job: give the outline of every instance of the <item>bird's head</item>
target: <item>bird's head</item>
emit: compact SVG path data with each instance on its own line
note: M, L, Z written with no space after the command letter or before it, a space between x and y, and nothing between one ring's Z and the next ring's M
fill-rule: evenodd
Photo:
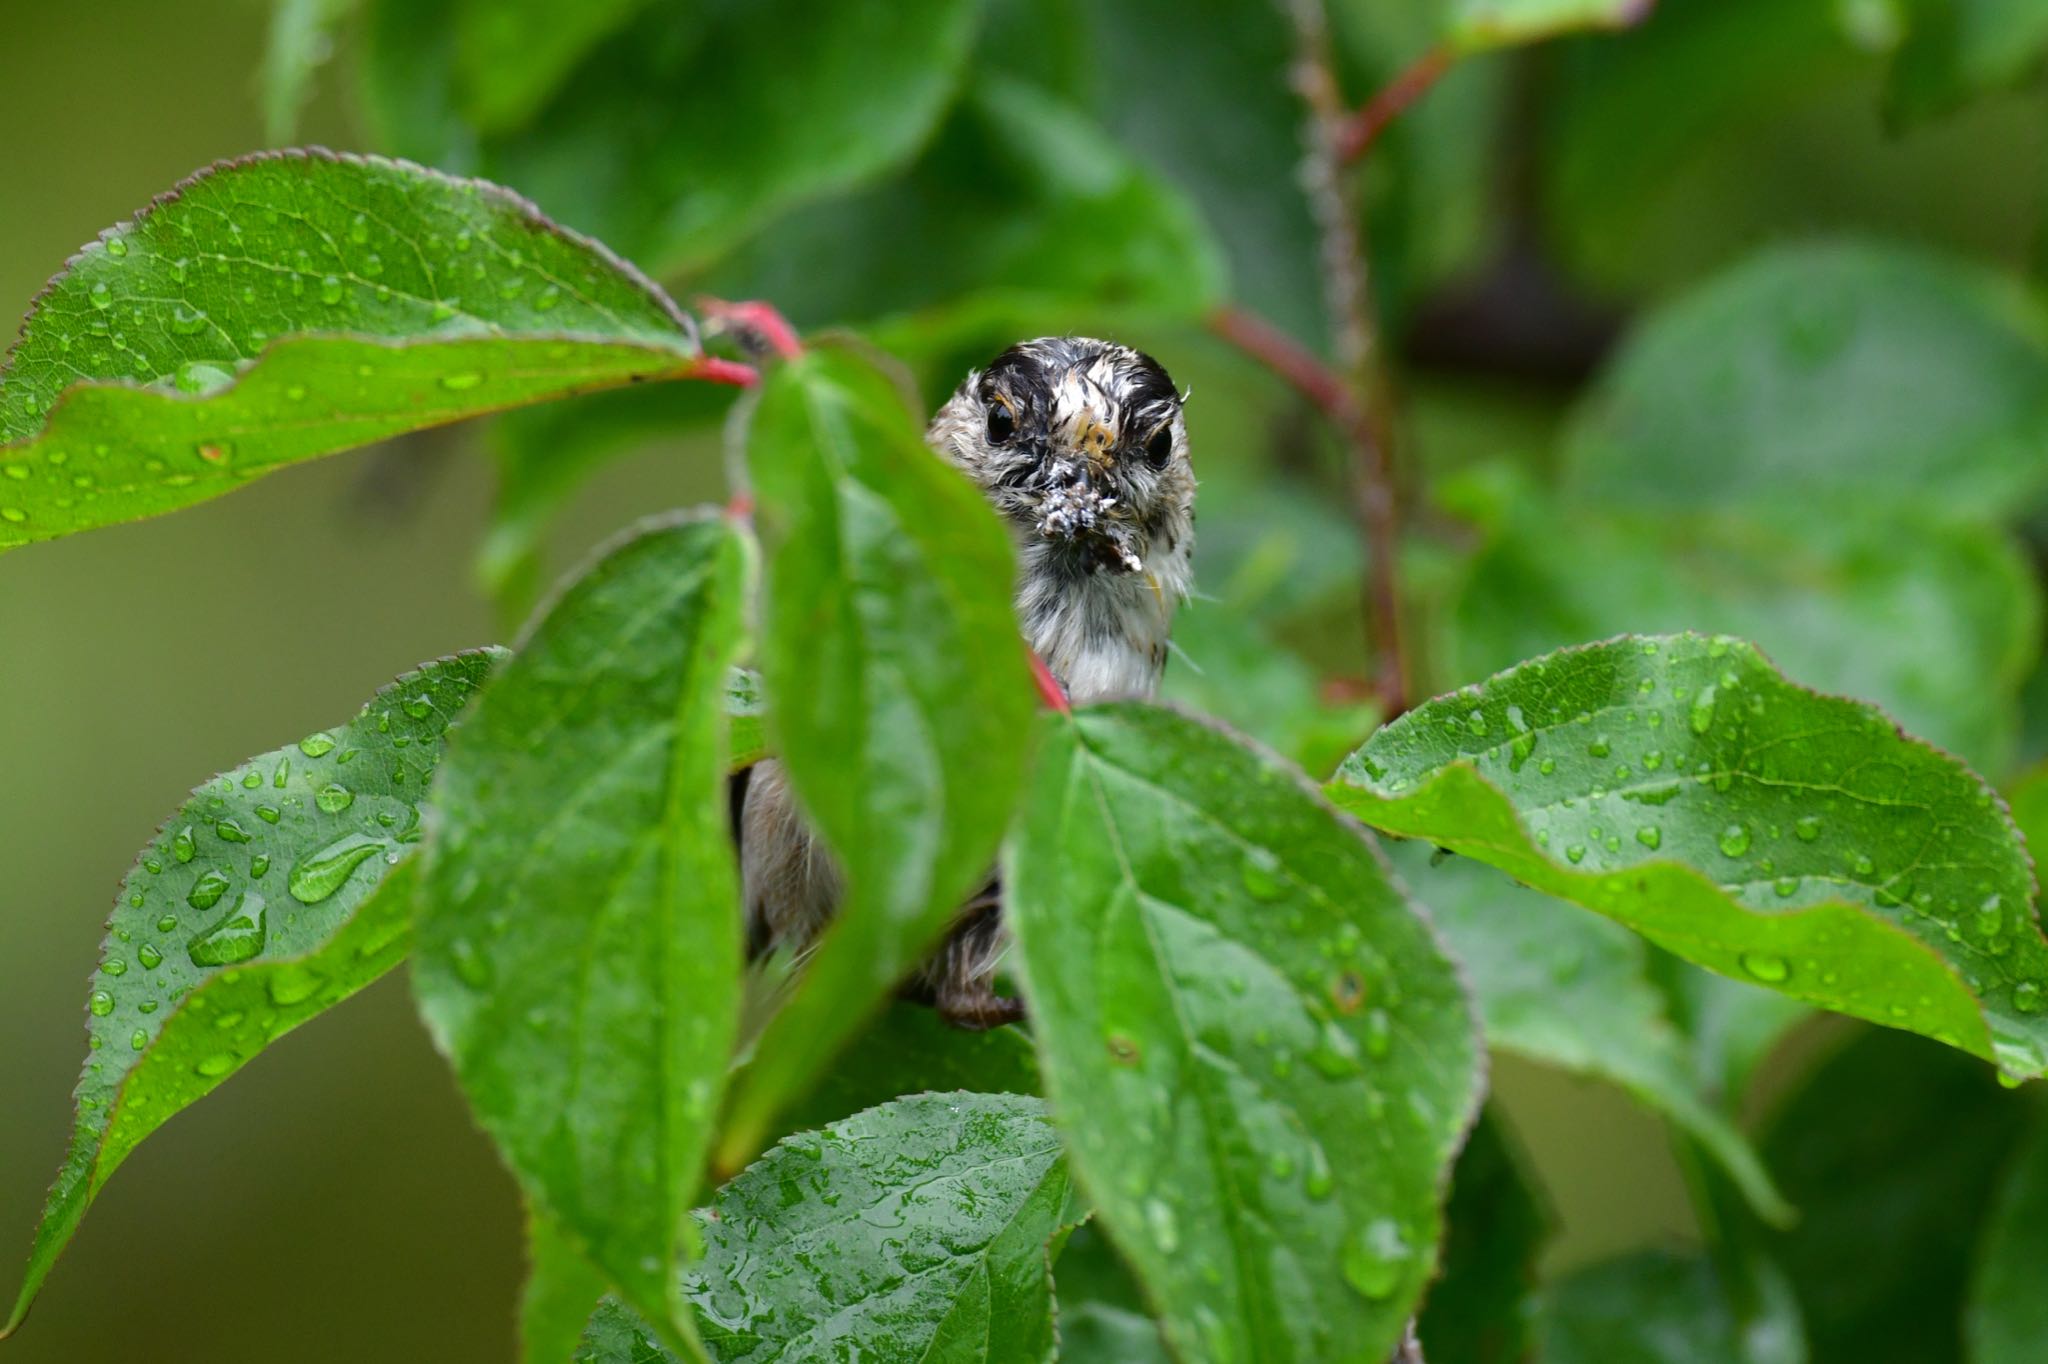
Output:
M1026 542L1043 542L1071 566L1086 572L1143 573L1155 553L1184 553L1191 532L1194 483L1180 396L1160 363L1136 349L1090 338L1046 337L1014 345L965 380L933 419L928 442L967 473Z

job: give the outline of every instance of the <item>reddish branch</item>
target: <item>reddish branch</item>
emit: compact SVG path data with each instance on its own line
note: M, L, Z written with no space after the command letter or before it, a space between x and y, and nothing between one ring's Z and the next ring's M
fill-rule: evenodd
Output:
M1346 120L1337 136L1335 150L1339 164L1348 165L1361 159L1376 142L1385 129L1425 94L1456 63L1456 54L1447 45L1437 45L1400 73Z
M696 308L712 325L715 332L734 336L748 352L788 359L801 355L802 347L794 329L771 304L756 300L730 301L709 297L699 297Z
M1030 656L1033 678L1043 702L1051 709L1064 715L1073 713L1071 703L1062 686L1042 657L1033 651Z

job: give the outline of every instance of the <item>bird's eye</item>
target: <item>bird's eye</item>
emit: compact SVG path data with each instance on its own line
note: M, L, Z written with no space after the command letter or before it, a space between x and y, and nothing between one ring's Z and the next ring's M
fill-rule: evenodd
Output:
M987 437L993 443L1000 444L1009 440L1015 431L1015 419L1009 407L1000 401L990 403L987 415L986 428Z
M1173 435L1170 425L1161 425L1146 442L1145 452L1148 463L1155 468L1163 468L1170 459L1173 451Z

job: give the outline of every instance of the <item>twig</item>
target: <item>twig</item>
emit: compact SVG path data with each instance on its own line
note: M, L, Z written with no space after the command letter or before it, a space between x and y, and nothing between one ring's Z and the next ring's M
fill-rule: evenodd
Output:
M1388 412L1390 396L1379 351L1359 207L1352 184L1343 173L1341 149L1350 117L1337 81L1322 0L1288 0L1298 39L1295 84L1309 111L1308 148L1302 171L1304 188L1321 235L1321 262L1342 390L1347 396L1345 432L1350 450L1351 493L1355 514L1366 537L1369 569L1363 595L1368 639L1374 657L1375 691L1387 720L1405 711L1408 693L1407 667L1400 616L1398 565L1400 530Z
M1456 54L1448 45L1438 44L1402 71L1347 119L1337 140L1336 154L1339 164L1348 165L1360 160L1370 149L1387 127L1424 95L1456 63Z
M730 301L701 295L696 301L696 309L711 325L711 333L731 335L750 353L789 359L802 354L802 347L794 329L773 305L757 300Z

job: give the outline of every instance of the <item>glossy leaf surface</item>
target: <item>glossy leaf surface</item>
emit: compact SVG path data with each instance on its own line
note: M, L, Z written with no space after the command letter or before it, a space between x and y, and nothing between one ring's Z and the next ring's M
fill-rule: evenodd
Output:
M1006 900L1049 1095L1104 1227L1142 1282L1177 1352L1196 1358L1382 1359L1434 1269L1441 1184L1476 1106L1480 1064L1473 1016L1454 967L1364 836L1315 797L1293 770L1217 730L1169 711L1124 703L1053 721L1003 870Z
M818 350L782 366L767 382L747 442L767 563L761 664L772 738L806 811L846 875L846 903L738 1086L720 1159L730 1169L760 1144L777 1109L799 1095L986 876L1021 783L1033 697L1011 601L1013 565L1009 539L978 492L922 444L919 425L881 371L847 351Z
M1527 885L1610 915L1685 959L1822 1006L1935 1037L2028 1077L2048 1069L2048 948L2034 914L2034 869L2003 805L1973 773L1949 756L1903 734L1873 706L1810 692L1786 680L1752 647L1735 640L1685 635L1612 641L1553 654L1417 708L1373 736L1342 768L1329 794L1368 823L1404 837L1422 838L1499 867Z
M694 374L697 354L691 323L659 289L602 247L555 225L510 191L380 159L293 152L261 155L207 169L85 248L40 296L0 377L0 548L170 511L223 493L283 465L464 417L640 379Z
M88 1001L89 1056L76 1090L77 1120L69 1152L49 1196L8 1330L17 1326L97 1193L137 1145L174 1115L202 1098L277 1038L364 987L402 960L410 945L412 876L408 857L421 835L421 810L450 726L505 655L482 650L441 660L396 680L349 723L256 758L200 786L144 850L120 890Z
M479 704L435 791L437 822L423 871L415 986L423 1014L471 1103L536 1209L676 1343L687 1338L687 1317L672 1298L674 1266L691 1251L689 1221L736 1030L741 960L737 890L727 815L724 706L730 671L740 647L749 547L723 519L698 516L653 521L615 546L567 588Z

